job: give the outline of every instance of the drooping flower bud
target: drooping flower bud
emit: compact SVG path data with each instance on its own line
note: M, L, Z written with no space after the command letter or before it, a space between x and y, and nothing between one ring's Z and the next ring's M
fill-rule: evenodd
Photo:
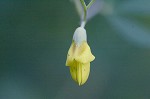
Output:
M75 81L80 85L82 85L87 81L90 71L90 62L94 60L95 58L91 52L91 50L87 42L87 38L86 31L83 27L78 27L75 31L73 38L73 41L70 48L68 52L66 63L67 64L65 65L70 67L70 72L73 79Z

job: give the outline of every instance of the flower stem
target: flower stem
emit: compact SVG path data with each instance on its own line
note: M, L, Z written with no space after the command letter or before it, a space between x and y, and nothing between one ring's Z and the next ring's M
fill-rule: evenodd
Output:
M81 27L84 28L86 23L84 22L86 21L82 21L81 23Z
M91 0L91 2L86 6L85 2L83 1L85 0L80 0L81 3L83 7L84 12L84 16L81 23L81 27L84 27L86 23L87 13L87 11L96 0Z
M80 0L81 3L83 7L84 11L84 16L83 20L86 22L87 11L87 7L84 1L85 0Z
M87 5L87 9L89 9L91 6L96 0L91 0L91 2Z

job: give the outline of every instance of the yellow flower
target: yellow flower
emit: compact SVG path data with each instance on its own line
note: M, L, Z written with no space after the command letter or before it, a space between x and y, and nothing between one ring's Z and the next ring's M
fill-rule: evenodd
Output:
M77 28L74 34L73 41L69 50L68 53L66 62L66 66L69 66L70 68L70 72L73 79L75 81L80 85L82 85L87 81L90 71L90 62L94 60L96 58L92 55L89 45L87 44L86 37L86 32L84 28L80 27L78 28Z

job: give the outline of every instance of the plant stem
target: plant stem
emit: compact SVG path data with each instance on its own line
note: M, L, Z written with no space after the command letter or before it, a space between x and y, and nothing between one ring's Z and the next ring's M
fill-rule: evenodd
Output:
M87 11L96 0L91 0L91 2L86 6L85 2L83 1L85 0L80 0L81 3L83 7L84 12L84 16L82 22L81 21L81 26L84 26L85 26L86 22L87 15ZM84 22L84 25L83 24Z
M87 9L89 9L91 6L96 0L91 0L91 2L87 5Z
M80 0L81 3L83 7L84 11L84 16L83 20L86 22L87 11L87 7L84 1L85 0Z

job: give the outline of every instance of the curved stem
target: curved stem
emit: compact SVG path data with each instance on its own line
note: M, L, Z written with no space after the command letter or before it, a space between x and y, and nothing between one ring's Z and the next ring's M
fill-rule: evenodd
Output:
M87 7L84 1L85 0L80 0L81 3L83 7L84 11L84 16L83 20L86 22L87 11Z
M91 2L87 5L87 9L89 9L91 6L96 0L91 0Z
M87 13L87 11L96 0L91 0L91 2L86 6L85 2L83 1L85 0L80 0L81 3L83 7L84 11L84 15L83 19L81 23L81 26L84 27L86 23Z

